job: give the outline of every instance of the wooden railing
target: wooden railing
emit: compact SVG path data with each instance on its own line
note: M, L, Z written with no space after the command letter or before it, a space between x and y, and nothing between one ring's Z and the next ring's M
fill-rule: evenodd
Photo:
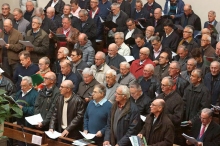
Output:
M44 132L45 131L41 131L25 127L23 127L24 132L23 134L22 129L20 125L13 124L11 123L5 122L4 125L4 131L3 135L8 137L9 138L20 141L25 142L29 144L33 143L32 142L32 135L37 135L42 137L42 145L40 146L69 146L73 144L74 139L64 137L60 137L57 139L56 140L48 138ZM91 144L87 146L96 146L92 144ZM25 139L24 137L25 134Z

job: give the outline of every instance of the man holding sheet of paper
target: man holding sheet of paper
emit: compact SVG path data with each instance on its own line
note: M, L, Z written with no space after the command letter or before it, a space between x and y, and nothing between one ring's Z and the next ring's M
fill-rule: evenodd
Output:
M38 60L43 57L46 56L47 52L49 48L49 39L48 35L44 30L40 28L42 23L42 19L39 17L34 16L32 20L32 29L27 32L25 39L25 41L29 41L34 46L29 46L27 45L25 46L27 51L29 51L31 55L31 59L33 62L34 63L38 63Z
M18 53L22 50L22 46L19 42L19 40L23 40L23 37L21 33L15 29L13 27L12 21L9 19L5 19L4 24L4 31L1 31L0 34L0 38L2 38L0 42L0 58L2 58L2 68L9 76L13 76L13 73L17 64L19 61Z

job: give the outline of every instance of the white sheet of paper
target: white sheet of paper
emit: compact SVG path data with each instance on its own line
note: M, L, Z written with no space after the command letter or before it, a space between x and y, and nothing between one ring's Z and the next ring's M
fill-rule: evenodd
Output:
M73 141L73 143L72 144L80 146L84 146L90 144L90 143L82 139L77 140Z
M172 58L177 55L176 53L172 51Z
M89 139L93 139L95 136L95 134L87 133L88 134L83 133L85 132L79 131L83 136L84 138Z
M124 56L124 58L125 58L127 62L130 62L136 59L132 56Z
M43 120L40 114L36 114L38 115L28 116L30 117L25 117L25 120L32 125L38 125L38 123L43 121Z
M136 136L133 136L129 137L129 138L132 144L132 146L139 146L138 141L138 137Z
M45 131L46 135L52 139L55 139L61 136L61 133L60 133L56 131L53 132L53 133L50 131Z
M181 134L185 137L183 138L186 138L190 143L195 144L198 142L194 137L191 137L185 134L185 133Z
M32 136L32 143L34 144L41 145L42 143L42 137L41 136L33 135Z
M0 46L5 46L6 44L6 43L1 37L0 39Z
M141 115L140 116L141 119L144 123L146 119L146 117L142 115Z
M27 47L34 47L34 45L29 41L23 41L19 40L19 44L20 43Z

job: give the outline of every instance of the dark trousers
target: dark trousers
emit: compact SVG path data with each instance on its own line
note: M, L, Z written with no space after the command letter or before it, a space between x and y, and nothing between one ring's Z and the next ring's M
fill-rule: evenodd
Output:
M8 58L9 57L3 57L2 64L2 69L6 72L4 73L8 73L7 74L11 79L13 76L13 74L17 65L19 64L17 63L9 65Z

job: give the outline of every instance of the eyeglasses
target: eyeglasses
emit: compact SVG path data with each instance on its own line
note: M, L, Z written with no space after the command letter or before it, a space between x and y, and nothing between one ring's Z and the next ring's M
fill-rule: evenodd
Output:
M52 79L47 77L43 77L44 80L52 80Z
M141 53L138 54L143 55L147 55L147 54L139 52Z
M184 31L182 32L185 33L190 33L192 32Z
M170 86L170 85L161 84L161 88L162 87Z
M68 87L60 86L61 89L66 88L70 88Z
M41 24L37 22L36 22L32 22L32 24Z
M78 55L71 54L72 58L73 57Z
M125 94L122 94L115 92L116 95L120 95L121 96Z

